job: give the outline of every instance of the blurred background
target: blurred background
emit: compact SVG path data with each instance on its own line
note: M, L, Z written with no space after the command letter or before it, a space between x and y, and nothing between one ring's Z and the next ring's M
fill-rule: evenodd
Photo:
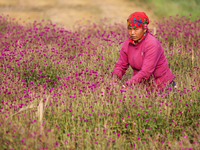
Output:
M0 0L0 13L11 17L16 19L19 23L25 23L44 20L46 21L51 20L53 23L62 25L68 29L72 29L76 24L84 23L84 21L90 20L95 22L100 20L106 18L108 23L121 23L126 24L126 20L129 15L133 12L138 11L142 11L146 13L149 17L151 22L156 21L164 16L175 16L176 14L183 15L188 17L192 14L191 18L196 20L196 16L200 13L200 0Z

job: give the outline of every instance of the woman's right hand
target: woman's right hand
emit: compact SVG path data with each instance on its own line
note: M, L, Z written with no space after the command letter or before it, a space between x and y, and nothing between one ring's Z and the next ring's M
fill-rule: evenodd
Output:
M111 81L112 82L117 83L118 79L118 76L115 74L113 74Z

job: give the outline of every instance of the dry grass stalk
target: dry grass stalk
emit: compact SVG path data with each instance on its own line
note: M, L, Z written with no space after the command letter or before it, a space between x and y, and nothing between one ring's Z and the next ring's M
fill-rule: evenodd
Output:
M46 98L48 99L45 101L44 109L45 108L48 102L50 95Z
M156 33L156 27L154 27L153 30L154 34L153 32L154 36Z
M44 105L43 99L41 99L39 104L37 108L38 115L39 121L42 125L43 116L45 109L46 106L48 102L50 96L48 96L45 102L45 103Z
M41 99L39 104L37 108L38 116L40 124L41 122L42 124L43 114L43 100Z
M45 108L49 100L50 95L46 98L48 99L46 100L44 105L43 99L41 99L39 105L38 106L34 106L34 104L33 103L26 107L22 108L17 112L16 113L11 115L11 117L12 117L18 114L23 111L33 108L37 108L37 112L36 116L38 116L39 120L39 121L42 125L43 116Z
M24 108L22 108L16 113L11 115L11 117L19 113L28 109L34 108L37 107L32 104L30 104L30 105Z

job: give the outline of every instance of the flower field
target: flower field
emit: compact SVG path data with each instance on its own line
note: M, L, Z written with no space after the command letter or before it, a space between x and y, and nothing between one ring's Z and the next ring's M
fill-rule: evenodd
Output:
M140 85L136 85L125 90L120 82L116 83L111 82L111 73L118 58L123 41L128 38L127 28L120 24L107 24L105 19L95 23L89 22L83 25L76 25L75 29L70 31L50 22L52 21L28 23L24 26L20 25L17 21L7 16L2 15L0 18L0 60L0 149L14 150L25 149L117 149L197 149L200 145L200 55L200 19L193 21L187 18L178 16L174 17L165 18L160 22L154 23L155 28L152 31L162 44L171 69L175 76L175 81L177 85L176 92L169 88L163 94L156 91L149 92ZM131 77L133 71L129 68L122 80L122 83Z

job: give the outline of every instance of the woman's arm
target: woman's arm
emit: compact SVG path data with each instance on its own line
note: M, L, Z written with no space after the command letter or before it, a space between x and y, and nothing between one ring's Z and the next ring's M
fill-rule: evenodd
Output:
M134 83L138 83L142 81L142 79L148 79L152 73L153 73L160 58L160 56L162 52L162 50L160 44L158 42L152 41L153 42L148 42L151 44L147 44L146 49L144 56L144 58L141 70L129 80L126 82L129 86L130 85Z
M128 56L126 52L125 51L125 50L124 43L120 52L120 56L116 64L115 63L115 67L113 71L113 75L115 75L115 78L117 74L117 77L121 80L122 77L125 73L129 66L128 60Z

